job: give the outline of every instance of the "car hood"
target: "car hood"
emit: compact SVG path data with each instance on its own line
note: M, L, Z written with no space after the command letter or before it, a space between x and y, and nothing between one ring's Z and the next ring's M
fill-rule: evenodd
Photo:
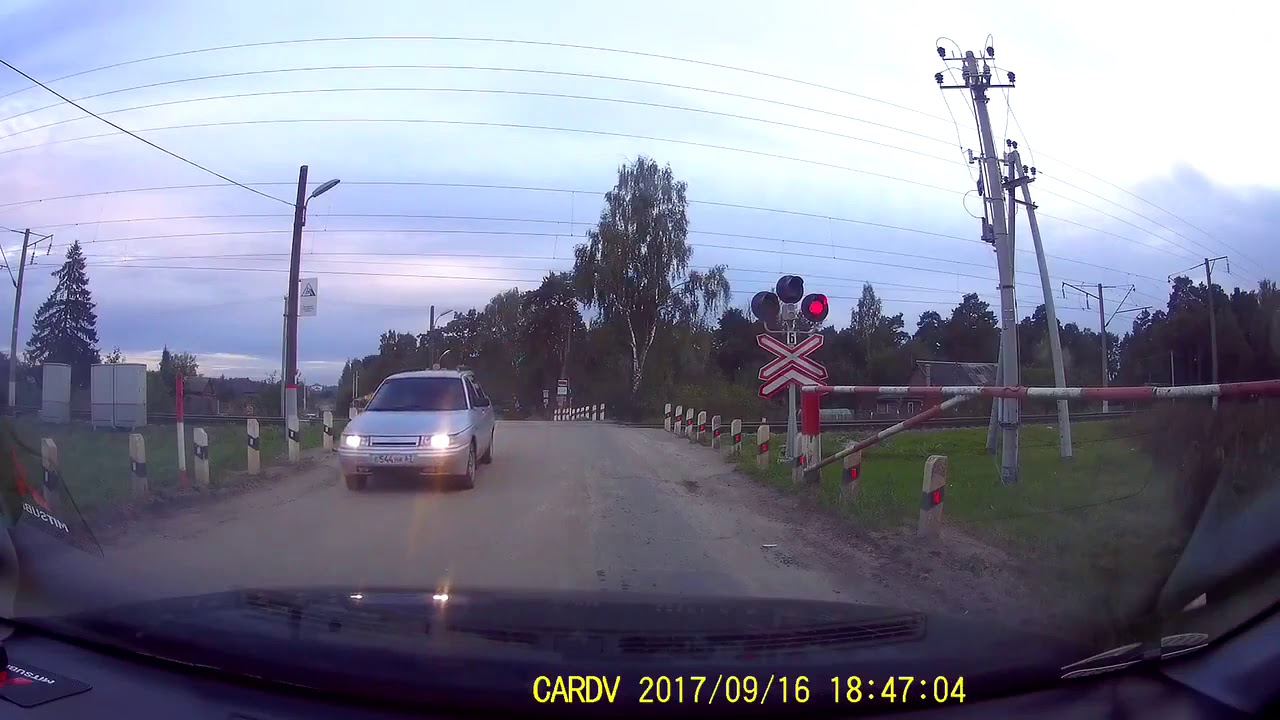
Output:
M154 657L211 667L284 683L408 701L445 697L482 706L528 707L531 689L538 678L589 672L625 677L633 686L641 676L660 674L806 675L817 684L849 673L878 678L901 676L963 678L972 696L1060 682L1061 667L1092 650L1078 643L983 621L863 604L791 600L597 592L325 587L294 589L246 589L128 604L46 620L65 633Z
M429 435L439 433L452 434L467 430L472 424L469 410L419 412L409 411L372 411L361 412L355 419L348 423L344 432L349 434L383 436L388 435Z

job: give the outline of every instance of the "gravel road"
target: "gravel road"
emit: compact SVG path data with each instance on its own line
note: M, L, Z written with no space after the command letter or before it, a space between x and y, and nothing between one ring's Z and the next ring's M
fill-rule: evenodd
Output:
M255 490L139 521L103 540L104 563L164 594L204 593L238 587L334 584L353 587L386 586L562 589L845 600L958 612L1000 612L999 603L1013 592L992 550L951 535L922 547L907 532L875 534L859 531L809 505L802 496L782 494L738 473L713 452L656 430L624 428L602 423L506 422L497 427L494 464L481 467L474 490L451 490L420 484L376 482L363 491L351 492L340 481L332 457Z

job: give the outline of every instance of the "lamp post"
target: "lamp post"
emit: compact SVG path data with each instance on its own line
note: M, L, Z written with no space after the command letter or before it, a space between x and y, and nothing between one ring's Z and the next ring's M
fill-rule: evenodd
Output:
M319 186L308 195L306 191L307 184L308 166L302 165L299 172L292 238L286 318L286 376L282 379L285 389L285 413L287 427L293 427L298 417L297 394L297 321L298 317L300 260L302 241L302 232L306 218L306 207L310 200L326 192L339 184L340 180L332 179Z

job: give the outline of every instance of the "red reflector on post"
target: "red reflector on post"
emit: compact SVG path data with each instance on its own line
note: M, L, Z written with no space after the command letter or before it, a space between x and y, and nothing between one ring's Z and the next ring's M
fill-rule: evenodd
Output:
M940 490L936 490L932 492L931 497L933 504L938 505L942 500L942 494Z
M759 450L761 453L768 452L769 449L767 441L759 444Z
M850 480L854 480L858 479L859 473L859 468L855 466L848 469L847 475Z

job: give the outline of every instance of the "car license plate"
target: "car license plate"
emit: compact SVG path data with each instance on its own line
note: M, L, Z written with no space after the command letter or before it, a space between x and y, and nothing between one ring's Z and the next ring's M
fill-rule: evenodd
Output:
M405 454L378 454L373 456L373 459L376 464L391 465L399 465L408 464L413 461L413 456Z

